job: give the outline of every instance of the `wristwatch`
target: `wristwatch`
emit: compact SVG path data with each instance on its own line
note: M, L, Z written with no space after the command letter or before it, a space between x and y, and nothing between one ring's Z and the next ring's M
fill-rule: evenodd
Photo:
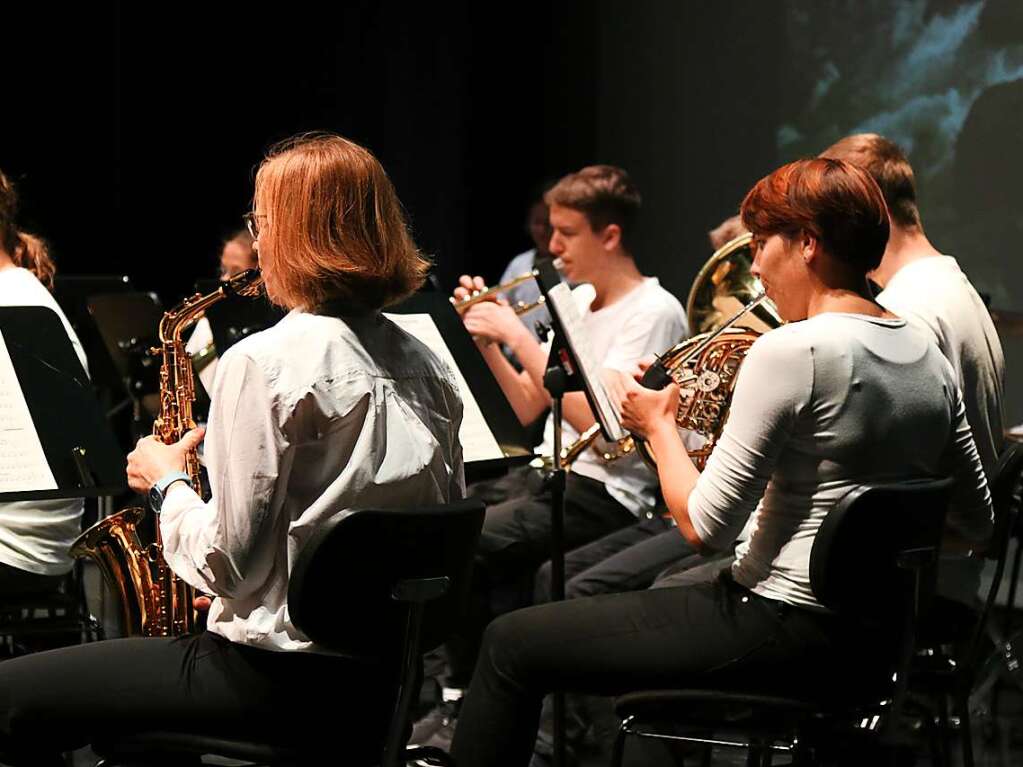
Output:
M148 495L150 507L155 512L159 513L162 507L169 486L175 482L179 481L183 481L190 485L191 479L189 475L184 472L178 472L170 473L160 478L150 489Z

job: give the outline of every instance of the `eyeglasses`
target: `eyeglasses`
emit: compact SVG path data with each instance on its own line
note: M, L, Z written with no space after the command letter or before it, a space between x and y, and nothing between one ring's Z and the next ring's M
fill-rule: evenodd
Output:
M266 215L250 212L243 215L243 219L249 233L255 240L259 239L260 228L259 219L266 219Z

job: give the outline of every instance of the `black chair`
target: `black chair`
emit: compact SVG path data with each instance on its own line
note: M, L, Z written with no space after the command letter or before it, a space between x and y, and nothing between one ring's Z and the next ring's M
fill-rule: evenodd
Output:
M76 561L71 571L62 578L56 590L43 593L4 598L0 604L0 658L19 656L33 652L103 639L103 628L89 612L85 596L82 561Z
M810 582L817 599L833 611L850 618L892 628L891 664L871 677L878 679L855 690L834 690L811 697L767 695L761 690L678 689L637 691L617 698L615 708L622 722L613 750L613 766L620 767L628 735L699 746L708 765L712 747L745 748L749 765L770 765L774 753L787 753L794 764L811 764L840 742L874 744L882 734L892 742L906 693L907 674L915 645L917 623L933 592L938 551L952 480L942 479L863 487L852 490L837 503L819 527L810 555Z
M981 607L970 622L965 623L966 633L941 631L940 627L955 627L963 621L945 620L941 610L936 610L933 623L940 629L935 637L928 637L926 650L915 658L910 679L911 692L920 692L933 702L942 738L942 762L949 763L950 712L948 702L952 702L952 711L958 718L964 767L973 767L974 762L970 699L986 649L990 648L989 635L989 618L1005 573L1010 540L1018 528L1023 477L1023 443L1010 443L1000 457L991 484L995 527L986 555L996 563L991 583ZM958 605L948 605L963 610ZM1014 584L1010 584L1011 595Z
M403 510L357 510L323 525L301 551L291 574L288 597L289 612L296 626L312 640L338 653L392 663L399 671L395 705L384 743L331 743L331 733L324 733L323 743L294 742L280 745L200 733L148 732L119 737L116 741L92 744L105 766L166 764L177 757L210 755L270 765L324 764L324 751L344 749L344 763L360 765L380 764L389 767L414 759L448 763L448 755L436 748L404 748L412 727L409 721L422 653L443 643L465 606L473 555L485 512L482 502L470 499L445 505Z

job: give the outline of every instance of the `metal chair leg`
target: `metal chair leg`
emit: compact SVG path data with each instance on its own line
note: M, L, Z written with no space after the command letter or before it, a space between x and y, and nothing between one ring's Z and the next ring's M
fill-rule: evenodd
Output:
M958 691L956 704L959 711L960 723L960 736L962 740L963 767L975 767L972 736L972 726L969 709L969 700L968 691Z
M629 732L629 728L634 720L634 716L630 716L623 720L618 730L613 746L611 764L612 767L621 767L624 753L625 740Z

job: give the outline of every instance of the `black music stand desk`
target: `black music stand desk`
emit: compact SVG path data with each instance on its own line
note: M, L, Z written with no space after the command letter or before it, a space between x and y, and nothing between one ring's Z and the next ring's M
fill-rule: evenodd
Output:
M56 488L25 487L0 493L0 502L118 495L126 490L124 457L104 416L88 378L58 316L49 307L0 307L0 333L26 406ZM4 381L6 392L0 392L0 404L13 408L17 399L9 388L13 382ZM5 428L23 414L0 412L0 428ZM17 435L10 431L0 436L9 445L17 444ZM9 489L16 480L3 476L3 465L0 474Z

